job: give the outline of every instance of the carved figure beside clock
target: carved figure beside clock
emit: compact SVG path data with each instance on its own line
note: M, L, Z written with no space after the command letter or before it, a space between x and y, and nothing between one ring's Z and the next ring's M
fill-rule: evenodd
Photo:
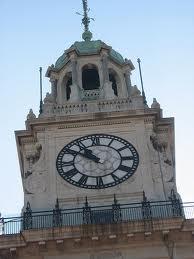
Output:
M133 145L127 141L117 136L104 134L92 134L76 139L65 146L63 148L58 154L56 162L57 171L62 178L68 182L78 187L90 189L101 189L111 187L122 183L134 174L139 164L139 156Z

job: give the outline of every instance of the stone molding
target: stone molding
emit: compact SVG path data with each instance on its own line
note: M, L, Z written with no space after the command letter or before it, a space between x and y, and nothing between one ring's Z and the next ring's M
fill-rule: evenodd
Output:
M158 222L153 222L153 228L151 232L146 232L144 222L139 223L135 222L127 224L124 223L116 225L104 225L104 229L99 225L94 226L89 225L80 227L50 228L43 230L26 230L16 235L4 235L0 236L0 258L10 258L10 249L15 248L17 258L23 259L26 258L41 259L44 252L44 258L68 258L68 254L72 258L94 258L108 258L102 256L109 255L113 255L109 258L120 258L124 259L129 258L128 251L131 256L134 251L137 258L148 258L155 258L159 259L164 258L169 258L168 241L175 244L174 249L175 247L176 256L181 256L182 259L187 258L192 258L193 243L192 226L188 220L176 219L171 219L161 222L161 228L158 228ZM185 225L189 225L188 229L183 231ZM152 257L152 250L155 250L155 256ZM149 254L143 255L141 251L144 251ZM40 249L40 246L44 246L44 250Z

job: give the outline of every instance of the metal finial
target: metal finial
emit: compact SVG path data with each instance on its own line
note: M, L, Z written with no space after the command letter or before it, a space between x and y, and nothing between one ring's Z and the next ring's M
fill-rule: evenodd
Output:
M92 34L89 30L89 26L90 20L93 20L94 22L94 19L88 16L88 14L90 10L89 8L88 10L88 4L87 0L82 0L83 6L83 14L82 14L78 12L75 13L84 17L82 19L82 23L84 26L84 32L82 36L82 38L86 41L90 41L92 38Z
M28 200L26 208L26 212L31 212L31 206L29 201Z
M143 191L143 202L147 202L147 198L145 194L145 191Z
M43 107L42 94L42 67L39 68L40 76L40 101L39 112L41 115L43 111Z
M114 196L114 204L117 204L117 201L115 193Z
M85 207L88 207L88 203L87 196L85 198Z
M59 207L59 202L58 197L56 200L55 209L57 210L61 209Z
M143 82L141 70L141 64L140 66L141 61L139 57L137 60L139 67L140 76L142 91L142 93L144 104L147 105L147 102L144 90Z

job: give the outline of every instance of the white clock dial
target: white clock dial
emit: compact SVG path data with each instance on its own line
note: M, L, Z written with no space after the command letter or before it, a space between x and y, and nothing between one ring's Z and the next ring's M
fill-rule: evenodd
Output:
M71 142L62 149L58 155L56 165L57 165L57 169L62 178L70 183L79 187L93 189L100 189L114 186L128 179L135 171L138 165L139 159L138 154L136 150L130 143L123 139L112 135L100 134L95 134L79 138Z

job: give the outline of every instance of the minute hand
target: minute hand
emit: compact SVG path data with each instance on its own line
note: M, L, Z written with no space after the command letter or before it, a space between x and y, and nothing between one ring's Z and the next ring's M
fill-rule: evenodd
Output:
M97 163L99 163L100 159L101 158L99 158L93 154L92 154L91 150L85 149L84 148L84 153L79 152L74 150L68 149L69 153L80 155L93 161Z

